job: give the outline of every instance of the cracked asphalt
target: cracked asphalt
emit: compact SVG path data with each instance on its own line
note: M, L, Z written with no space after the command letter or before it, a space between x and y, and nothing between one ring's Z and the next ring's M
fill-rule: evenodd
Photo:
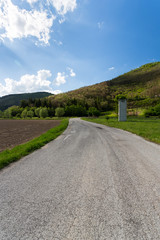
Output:
M17 162L0 171L0 240L113 240L131 240L160 239L160 146L146 141L139 137L125 131L83 121L79 119L71 119L69 126L62 135L39 150L31 154Z

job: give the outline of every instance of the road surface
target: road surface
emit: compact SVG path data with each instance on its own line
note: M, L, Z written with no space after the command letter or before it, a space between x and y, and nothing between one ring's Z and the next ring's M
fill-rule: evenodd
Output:
M146 141L139 137L125 131L87 122L77 119L72 119L68 128L62 135L39 150L4 169L0 173L0 240L113 240L133 240L160 239L160 146Z

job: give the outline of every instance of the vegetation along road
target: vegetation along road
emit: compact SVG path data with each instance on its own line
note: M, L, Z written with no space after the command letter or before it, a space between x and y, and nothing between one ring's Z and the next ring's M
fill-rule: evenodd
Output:
M46 145L46 146L4 169L0 173L0 240L10 239L15 240L85 240L123 240L160 239L160 146L145 140L128 132L93 123L83 121L79 119L71 119L68 129L60 136L55 140Z

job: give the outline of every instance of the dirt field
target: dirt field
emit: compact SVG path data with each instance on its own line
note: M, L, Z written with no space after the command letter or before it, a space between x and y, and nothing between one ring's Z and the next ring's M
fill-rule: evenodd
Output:
M47 131L52 128L59 125L61 121L57 120L0 120L0 152L3 150L12 148L17 145L24 143L34 138L39 136Z

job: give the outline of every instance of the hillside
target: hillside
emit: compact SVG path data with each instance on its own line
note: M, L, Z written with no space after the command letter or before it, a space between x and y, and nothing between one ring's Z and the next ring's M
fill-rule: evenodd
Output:
M58 106L62 106L73 104L79 104L84 105L87 107L94 106L103 111L115 108L115 96L119 94L125 94L128 100L128 107L131 108L145 107L152 106L160 102L160 62L155 62L153 63L149 63L131 71L109 81L102 82L91 86L85 87L72 91L48 97L51 101L53 106L57 107Z
M51 93L45 92L38 92L34 93L30 93L18 94L5 95L7 96L0 97L0 110L2 110L2 111L8 108L9 107L14 105L19 106L21 101L21 100L36 99L47 97L51 95Z

